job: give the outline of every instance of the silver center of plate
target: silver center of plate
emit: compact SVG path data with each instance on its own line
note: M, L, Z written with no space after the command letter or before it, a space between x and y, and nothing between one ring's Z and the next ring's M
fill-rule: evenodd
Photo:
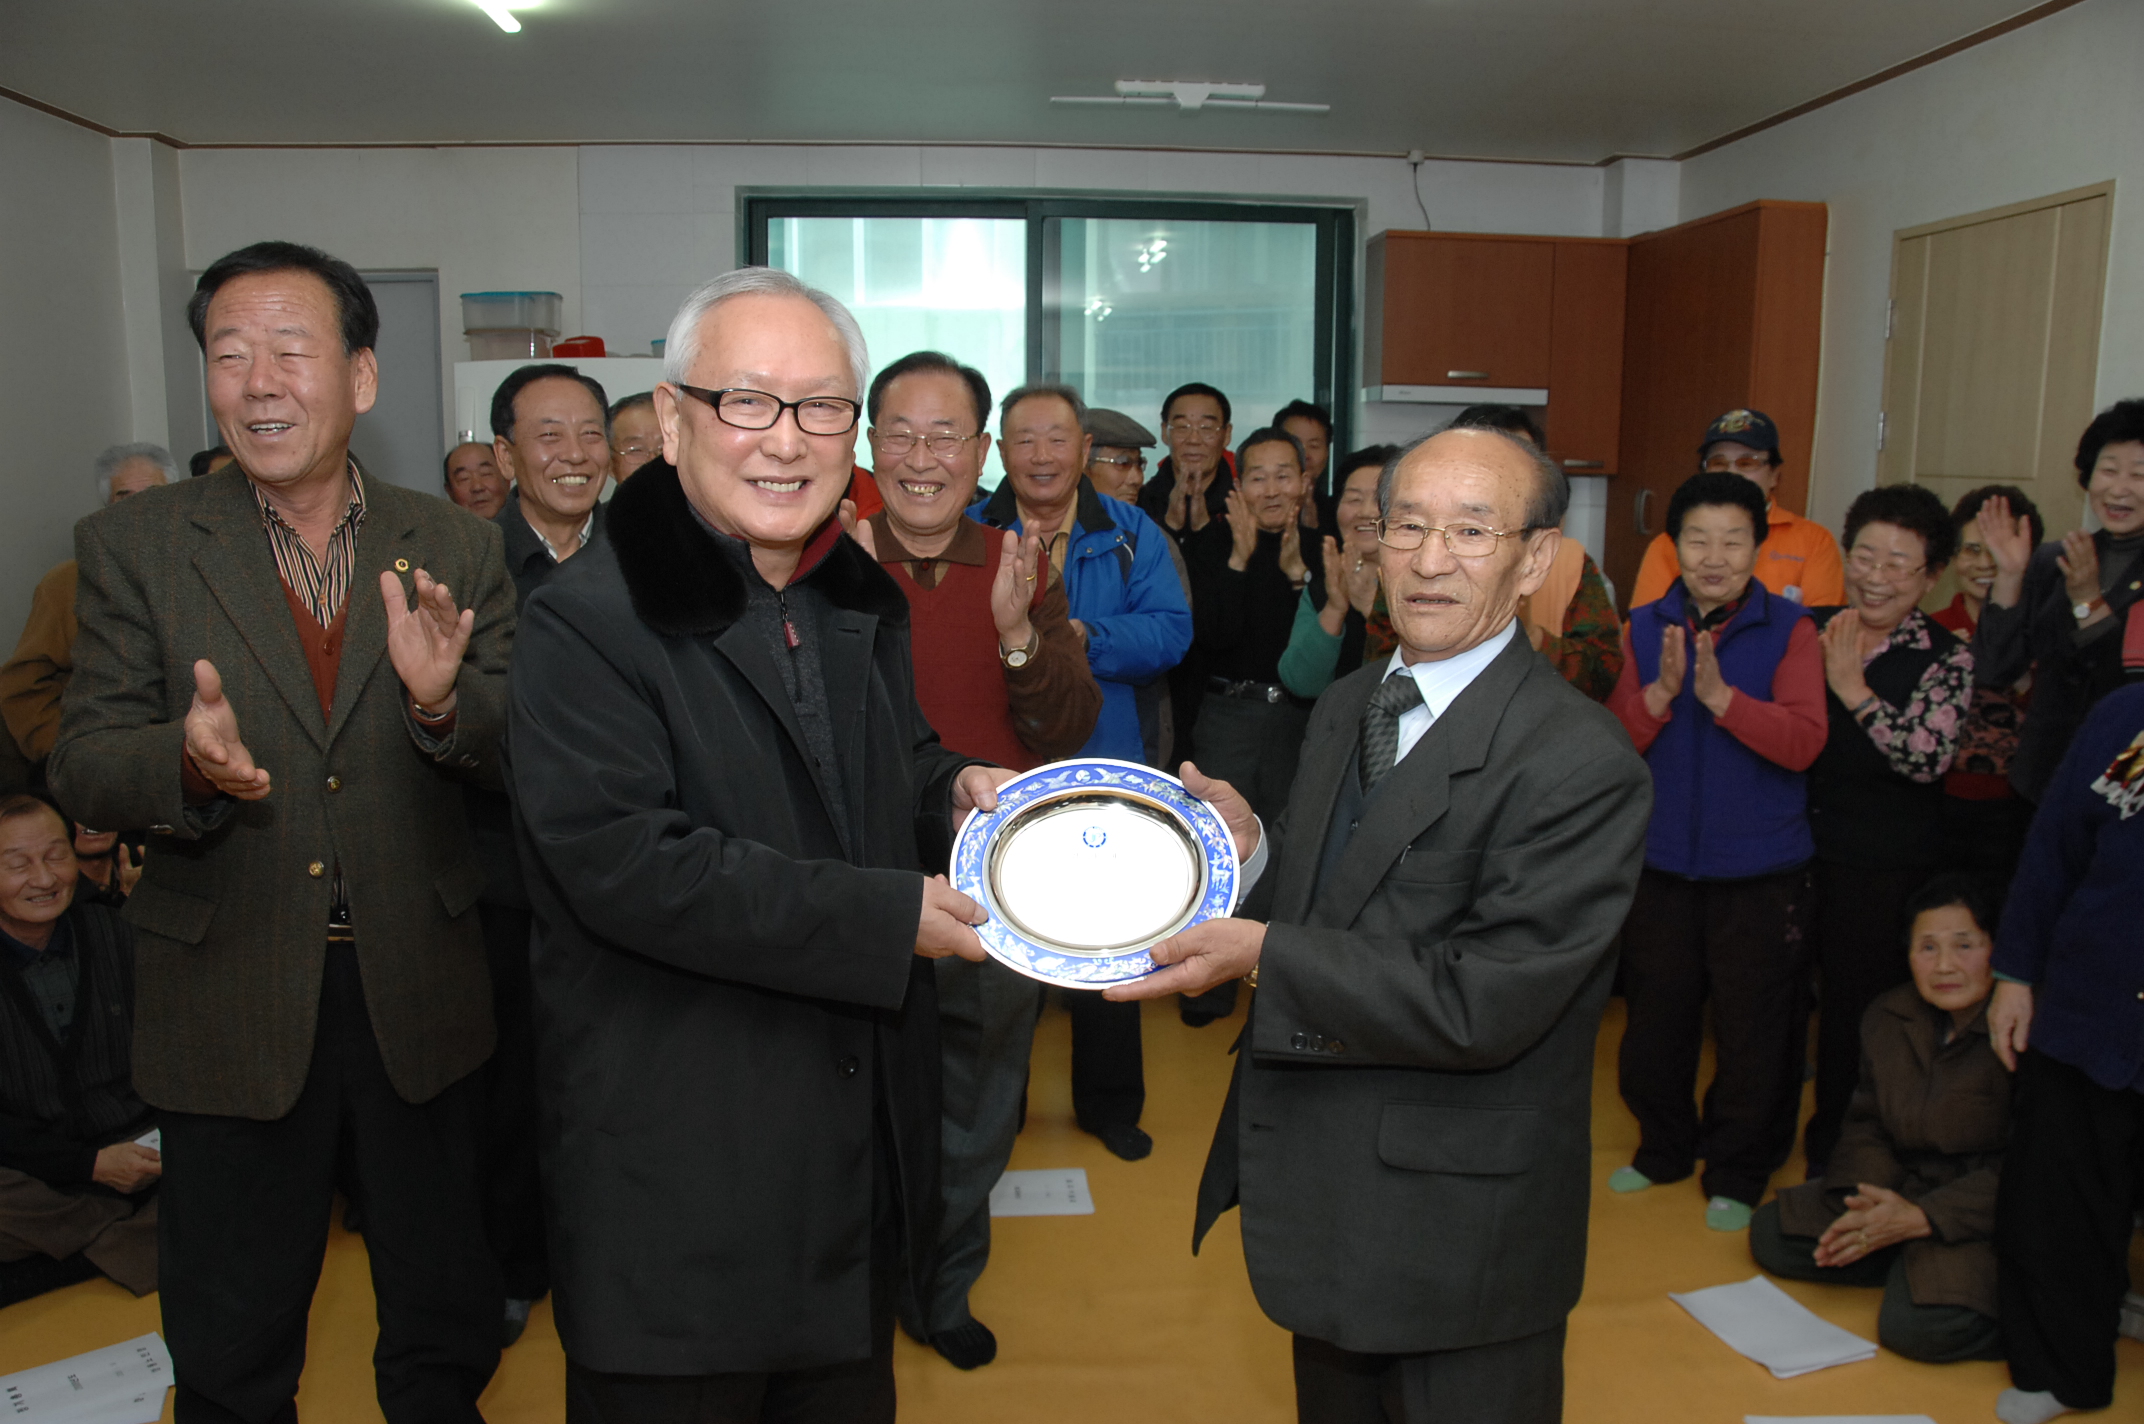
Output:
M1198 843L1175 817L1157 806L1119 794L1089 794L1047 799L1016 814L995 835L987 874L998 909L1026 938L1070 954L1109 955L1144 947L1177 930L1194 910L1204 883L1204 858Z

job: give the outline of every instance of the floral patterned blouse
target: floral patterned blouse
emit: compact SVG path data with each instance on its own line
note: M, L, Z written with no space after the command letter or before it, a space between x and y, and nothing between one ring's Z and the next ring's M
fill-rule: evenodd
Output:
M1941 781L1956 755L1972 692L1972 654L1968 644L1954 640L1950 650L1925 670L1904 707L1894 707L1879 697L1856 719L1894 771L1920 783ZM1934 648L1933 621L1918 608L1909 613L1877 649L1863 660L1865 666L1895 647L1927 651Z

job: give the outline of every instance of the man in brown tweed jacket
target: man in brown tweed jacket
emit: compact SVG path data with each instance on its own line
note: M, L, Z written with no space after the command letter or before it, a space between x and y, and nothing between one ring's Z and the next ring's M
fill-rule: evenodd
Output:
M503 1297L481 1224L476 1171L477 1070L494 1048L488 979L475 905L484 883L463 814L462 780L496 784L514 603L498 530L446 502L366 478L347 451L354 420L375 398L377 310L349 265L293 243L261 243L226 256L203 273L188 315L206 354L210 403L236 466L90 515L77 526L79 640L50 777L67 804L93 825L149 828L157 848L125 912L138 934L135 1081L142 1098L163 1110L162 1286L180 1422L291 1420L341 1144L348 1143L379 1303L378 1396L390 1423L479 1420L476 1401L497 1364Z

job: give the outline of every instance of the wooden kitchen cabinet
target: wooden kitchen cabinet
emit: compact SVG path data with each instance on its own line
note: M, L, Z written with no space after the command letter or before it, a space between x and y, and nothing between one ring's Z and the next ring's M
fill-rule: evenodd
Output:
M1571 475L1611 475L1618 471L1628 247L1622 240L1570 239L1556 241L1550 323L1551 353L1545 426L1549 454Z
M1828 209L1821 203L1759 201L1630 240L1619 470L1608 500L1606 570L1625 606L1645 549L1662 530L1665 508L1675 488L1698 469L1698 444L1712 420L1735 408L1756 408L1771 416L1779 429L1784 461L1773 498L1788 509L1805 513L1816 409Z
M1367 384L1375 386L1541 388L1549 385L1556 246L1552 240L1390 230L1369 239L1366 275L1370 300L1365 332Z

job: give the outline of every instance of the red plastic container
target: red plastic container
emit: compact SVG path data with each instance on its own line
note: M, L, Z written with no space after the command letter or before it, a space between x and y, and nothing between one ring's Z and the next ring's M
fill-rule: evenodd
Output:
M553 342L551 354L555 357L602 358L607 354L603 338L591 336L577 336Z

